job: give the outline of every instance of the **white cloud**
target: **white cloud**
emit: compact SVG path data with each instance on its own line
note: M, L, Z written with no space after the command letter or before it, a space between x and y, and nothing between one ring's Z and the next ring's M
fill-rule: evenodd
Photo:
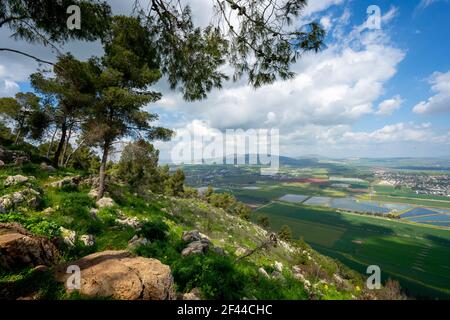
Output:
M345 1L343 0L316 0L312 1L308 1L308 5L305 9L304 14L306 16L325 10L332 6L341 4Z
M250 86L243 83L232 84L228 82L223 89L213 91L205 102L187 103L182 101L181 95L168 92L163 93L169 100L159 102L158 106L171 112L187 112L194 118L208 119L215 128L257 128L274 122L267 121L269 112L271 119L277 119L276 125L282 130L290 131L305 124L333 125L353 123L363 116L374 112L373 103L382 96L384 83L396 73L398 65L404 56L403 51L391 45L385 33L377 31L354 34L344 43L334 43L321 53L306 55L293 68L297 74L294 79L287 81L278 81L271 85L265 86L256 90Z
M429 98L425 101L420 102L414 106L413 111L418 114L430 114L450 112L450 70L446 73L435 72L431 77L429 81L432 90L435 94Z
M14 96L18 91L19 93L20 88L18 84L10 80L1 80L0 78L0 97L7 97Z
M383 115L381 116L389 115L393 114L396 110L400 109L401 105L402 105L403 101L399 95L397 95L389 99L387 99L383 101L379 104L378 109L376 113L378 115Z

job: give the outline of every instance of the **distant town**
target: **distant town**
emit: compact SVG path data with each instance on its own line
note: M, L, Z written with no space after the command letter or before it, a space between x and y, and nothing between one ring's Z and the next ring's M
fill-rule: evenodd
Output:
M374 172L376 178L379 179L381 184L383 184L401 187L407 187L413 190L416 194L427 195L450 196L450 174L436 175L418 174L414 174L380 170Z

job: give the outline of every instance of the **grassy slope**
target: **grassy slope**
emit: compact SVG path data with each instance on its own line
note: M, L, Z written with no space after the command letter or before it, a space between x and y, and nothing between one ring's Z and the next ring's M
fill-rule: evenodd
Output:
M450 264L450 232L435 228L413 225L385 219L351 214L338 213L326 209L306 207L298 205L277 202L257 211L255 218L262 215L270 217L271 226L276 230L286 223L290 226L295 237L302 237L316 249L323 253L336 258L359 271L364 272L366 267L371 264L379 265L385 276L396 278L412 293L416 295L427 295L450 298L450 274L447 269Z
M301 282L294 280L288 271L284 272L285 280L267 279L259 274L258 268L262 266L270 272L275 261L281 261L288 268L293 265L304 264L305 268L311 267L303 254L294 254L289 246L285 244L251 256L239 263L235 263L235 251L239 248L254 248L267 238L266 232L252 223L228 214L221 209L214 208L202 201L195 199L183 199L152 195L145 198L135 196L126 186L112 185L109 191L118 205L111 209L102 209L98 214L99 220L93 218L88 211L96 205L88 196L89 187L82 187L58 189L46 187L46 183L59 179L64 176L81 173L69 170L63 170L50 174L39 169L38 165L27 165L21 169L11 168L0 170L0 185L8 175L15 174L33 175L37 178L35 182L43 191L44 196L40 207L36 209L18 208L8 214L0 215L0 221L7 222L16 221L23 224L35 233L50 237L58 234L60 226L76 231L78 235L89 233L96 237L96 246L88 248L77 242L76 248L63 248L64 260L71 261L93 252L111 249L125 249L135 232L132 228L118 226L114 221L119 213L152 221L162 220L170 227L164 240L155 240L149 245L138 249L137 253L144 256L156 258L171 266L179 292L185 292L195 287L200 287L205 298L232 299L248 298L269 299L305 299L309 297ZM61 286L53 282L50 271L41 275L31 270L23 270L17 273L0 272L0 286L13 287L17 297L27 294L29 290L38 290L41 297L51 299L72 298L65 294ZM362 278L330 259L322 256L303 246L326 273L322 276L332 278L333 273L338 272L346 275L352 285L347 288L339 288L331 282L325 286L321 284L317 287L316 298L329 299L348 299L359 293L358 287L362 287ZM179 251L186 245L180 240L183 230L198 229L209 236L215 245L224 248L229 255L222 257L211 253L206 256L182 258ZM53 212L49 214L42 212L47 208L53 208ZM13 191L2 187L2 193ZM313 284L322 279L310 279Z

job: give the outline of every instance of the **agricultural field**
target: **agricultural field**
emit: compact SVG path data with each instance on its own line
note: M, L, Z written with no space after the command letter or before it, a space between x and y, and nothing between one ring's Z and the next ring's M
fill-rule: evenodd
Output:
M450 231L436 228L410 224L388 219L347 213L338 212L328 209L276 201L254 212L252 217L256 220L261 216L268 216L272 230L279 230L283 225L287 225L291 228L294 239L302 238L315 249L324 254L335 258L359 272L364 273L368 265L380 265L384 279L390 278L397 279L408 292L417 297L424 296L446 298L450 298Z

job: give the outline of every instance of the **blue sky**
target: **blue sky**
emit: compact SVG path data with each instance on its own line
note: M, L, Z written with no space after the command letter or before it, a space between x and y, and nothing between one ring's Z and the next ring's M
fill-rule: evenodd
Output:
M163 100L148 106L149 111L160 113L160 124L177 130L179 136L197 130L207 136L215 134L216 130L237 129L279 128L281 136L281 153L290 156L317 154L333 157L347 157L450 156L450 0L402 0L398 1L334 0L312 0L299 24L318 19L328 31L327 49L317 55L307 55L292 67L297 76L291 81L280 81L257 90L250 87L244 79L237 83L227 83L222 90L214 90L206 101L186 103L179 93L170 91L163 80L156 86L163 94ZM0 53L0 96L12 95L19 90L29 92L28 75L36 70L37 64L16 56ZM50 59L55 58L48 49L16 42L8 38L8 32L0 29L0 40L11 47L17 47ZM99 44L72 43L65 47L81 59L102 53ZM201 24L207 23L211 17L210 0L190 0L196 21ZM363 27L367 17L366 9L371 5L378 5L381 11L381 30L370 30ZM111 4L115 13L129 13L131 1L111 0ZM174 143L157 143L163 158L168 157Z

